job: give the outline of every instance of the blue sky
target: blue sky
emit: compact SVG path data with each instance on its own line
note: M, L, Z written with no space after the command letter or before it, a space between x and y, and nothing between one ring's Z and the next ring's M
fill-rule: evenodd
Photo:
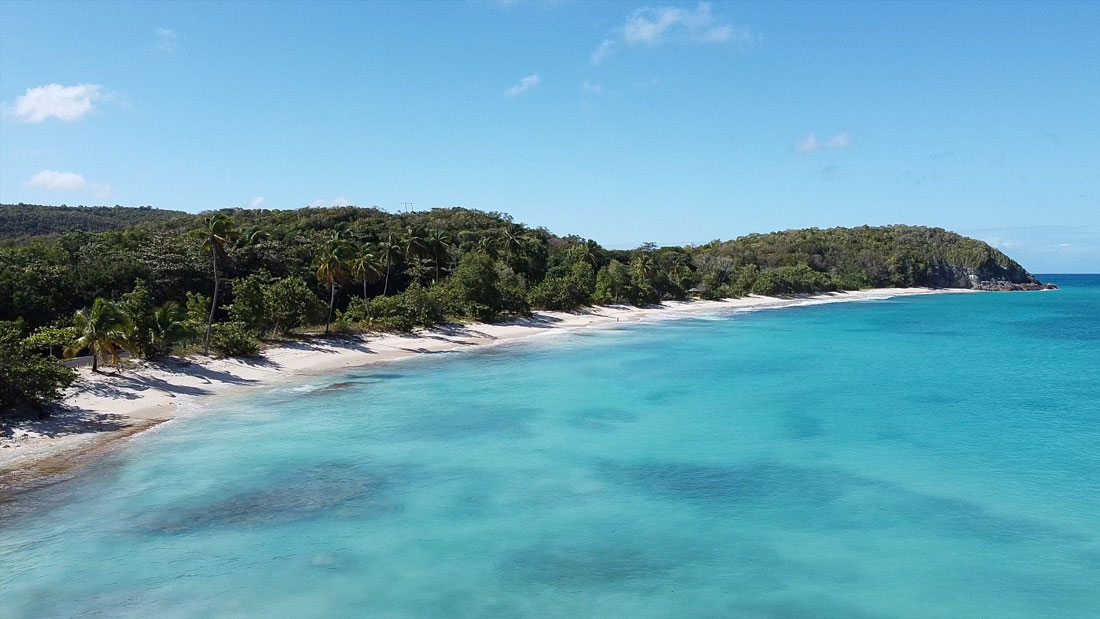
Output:
M396 210L406 201L420 208L456 205L510 213L519 221L625 248L646 241L682 244L792 227L903 223L941 226L990 240L1035 272L1100 272L1100 3L573 3L567 2L333 3L32 3L0 2L0 201L8 202L146 205L191 211L232 206L283 208L347 203Z

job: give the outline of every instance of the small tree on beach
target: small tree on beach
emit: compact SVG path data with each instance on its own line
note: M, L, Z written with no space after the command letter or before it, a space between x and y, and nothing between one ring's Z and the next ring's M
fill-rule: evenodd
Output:
M315 322L323 311L323 303L303 279L296 275L276 280L265 286L263 291L265 314L273 331L283 335L289 334L294 328L311 321Z
M72 317L77 339L65 349L65 356L73 357L86 348L92 356L92 372L98 372L99 361L101 357L104 361L113 360L116 364L120 363L120 353L127 345L127 322L125 314L114 304L102 298L97 298L89 311L80 310Z
M195 334L188 319L187 311L178 303L174 301L169 301L154 310L152 317L152 323L150 333L150 345L156 355L162 355L168 353L173 344L192 338Z
M152 334L155 309L153 296L147 284L142 280L137 280L133 291L122 295L122 299L118 306L121 311L125 313L127 320L127 331L128 347L143 358L153 358L159 353L154 346Z
M218 299L219 286L218 261L219 255L226 259L225 247L230 241L233 235L233 223L231 218L224 213L216 213L204 219L202 251L210 251L213 261L214 287L213 296L211 300L204 339L204 355L209 355L210 334Z
M335 294L337 282L345 278L347 273L347 261L350 248L347 242L341 239L338 234L334 234L323 246L313 265L316 270L316 275L319 280L328 284L330 291L329 305L324 334L329 335L332 320L335 301Z
M74 381L75 373L55 359L37 354L37 350L45 341L52 342L59 340L54 335L38 333L41 337L21 338L21 322L0 321L0 415L17 412L20 407L29 406L38 410L41 417L43 405L61 398L63 389Z

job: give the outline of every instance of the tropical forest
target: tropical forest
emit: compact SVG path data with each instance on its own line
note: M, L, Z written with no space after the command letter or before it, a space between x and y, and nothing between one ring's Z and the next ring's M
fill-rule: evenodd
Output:
M641 306L696 297L715 299L756 295L779 296L888 287L978 287L993 282L1034 285L1038 282L1021 266L988 244L937 228L900 226L789 230L687 246L659 246L649 243L630 249L603 248L597 241L518 223L506 214L455 207L397 213L353 206L291 210L225 209L193 214L142 207L60 207L18 204L0 206L0 406L5 411L39 407L58 399L76 375L62 359L90 355L93 372L122 364L124 358L154 359L168 355L255 356L266 343L290 338L407 331L450 322L488 322L522 318L537 310L575 311L593 305L627 304Z

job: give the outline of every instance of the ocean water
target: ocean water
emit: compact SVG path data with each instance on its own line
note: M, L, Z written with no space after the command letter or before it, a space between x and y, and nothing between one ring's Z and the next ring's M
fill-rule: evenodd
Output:
M234 399L141 436L71 478L0 507L0 617L656 617L837 618L1100 617L1100 276L1051 276L1063 288L1056 292L938 295L699 317L568 333L312 378Z

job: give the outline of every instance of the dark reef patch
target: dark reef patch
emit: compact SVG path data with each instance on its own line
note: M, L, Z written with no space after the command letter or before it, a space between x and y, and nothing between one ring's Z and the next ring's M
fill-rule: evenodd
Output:
M697 464L654 461L622 467L612 466L604 469L616 480L671 499L694 502L707 505L724 504L767 503L773 505L826 503L839 497L843 490L819 479L813 470L771 463L751 463L740 465Z
M728 511L765 510L778 513L788 527L831 531L918 527L930 535L999 543L1042 544L1054 541L1080 541L1078 534L1034 520L998 514L975 502L916 491L890 482L823 467L799 467L767 462L722 465L653 461L628 466L606 465L602 470L614 481L666 499L693 504L701 508Z
M337 513L345 507L360 515L364 512L391 513L399 508L389 500L385 491L392 483L389 478L373 474L355 465L332 463L303 469L289 471L257 488L249 489L224 489L203 500L179 507L165 506L142 520L137 528L148 532L162 534L179 534L217 527L241 527L274 526Z

